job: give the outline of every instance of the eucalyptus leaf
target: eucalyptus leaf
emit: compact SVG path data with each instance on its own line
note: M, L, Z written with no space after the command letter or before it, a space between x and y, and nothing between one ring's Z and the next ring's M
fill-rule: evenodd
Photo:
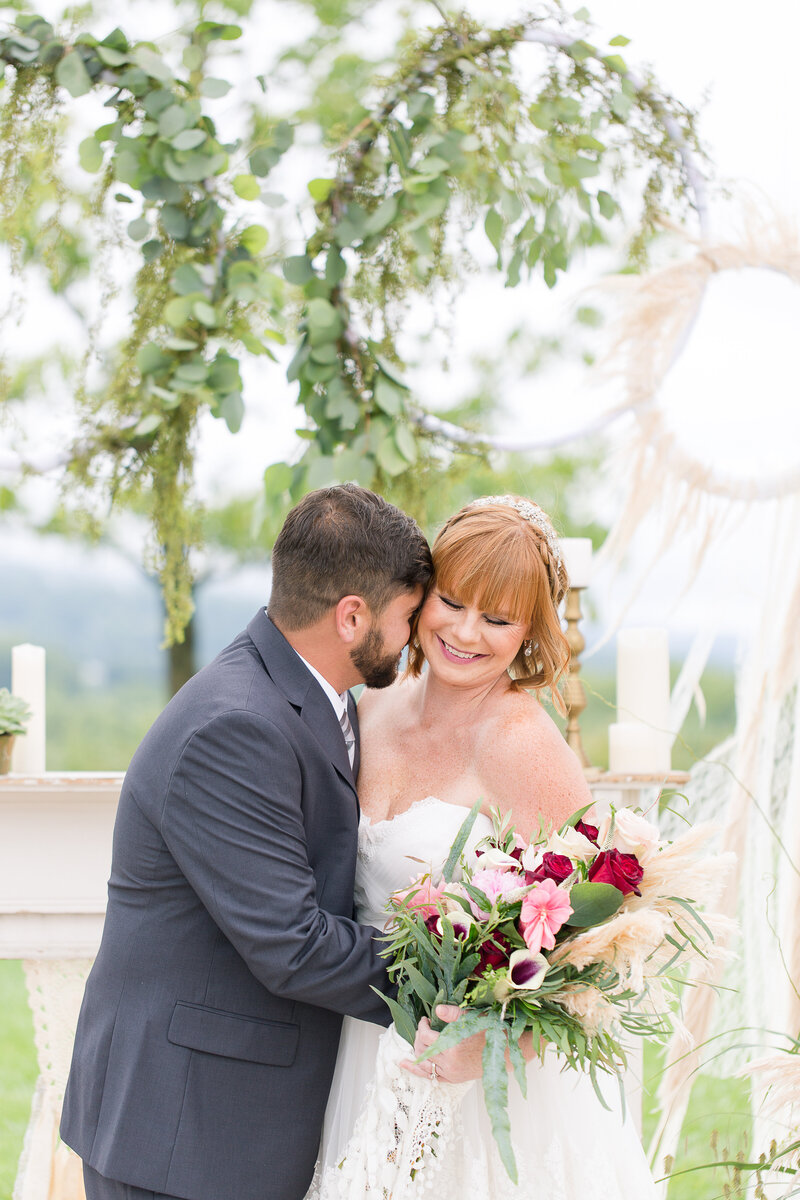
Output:
M209 77L203 80L200 85L199 90L200 94L208 98L220 98L225 96L231 89L232 85L227 81L222 79Z
M192 306L192 313L200 323L207 327L212 328L218 324L218 315L214 307L204 300L196 300Z
M418 452L417 443L409 426L405 424L398 424L394 432L395 440L400 451L411 466L416 463L418 456Z
M225 397L219 407L219 415L223 418L231 433L239 432L245 411L242 397L239 392L232 392Z
M488 238L495 250L499 254L501 250L504 226L504 221L496 209L492 208L487 211L484 223L484 228Z
M240 198L249 201L257 200L260 194L260 188L257 180L255 176L251 174L241 174L234 177L233 182L233 189L236 195Z
M203 279L197 269L189 264L184 262L175 272L170 281L170 285L175 292L182 296L202 291L204 287Z
M268 231L264 226L257 224L253 224L244 228L240 235L240 244L252 255L257 255L265 248L268 242Z
M148 75L162 82L172 82L174 78L173 73L161 57L152 49L144 45L140 45L135 48L131 56L134 62Z
M83 59L77 50L71 50L60 60L55 69L55 78L57 83L62 86L75 98L88 93L92 87L92 81L86 69Z
M98 142L93 135L82 140L79 145L79 160L82 167L89 173L96 173L102 168L104 158L102 149Z
M174 240L183 240L189 232L189 221L184 211L172 205L165 205L162 209L160 215L160 223L166 234Z
M391 383L385 375L378 373L374 382L373 391L373 397L377 406L390 416L398 416L403 408L403 395L399 389Z
M409 464L399 450L393 437L389 435L379 443L376 454L377 460L382 469L389 475L393 477L401 474L408 469Z
M290 283L302 286L315 277L314 271L310 259L304 255L287 257L283 263L283 273L286 279Z
M196 128L184 129L171 139L170 143L173 149L181 151L191 150L196 148L206 142L208 137L207 133L203 130Z
M160 414L153 413L147 415L141 419L133 429L132 434L135 437L144 437L149 435L156 431L162 423L162 418Z
M307 188L312 199L317 203L324 203L327 199L335 183L335 179L315 178L308 183Z
M150 223L145 217L139 217L128 223L127 230L128 234L134 241L142 241L147 237L150 231Z
M263 478L264 491L269 499L274 499L289 489L292 481L292 469L284 463L275 463L266 468Z

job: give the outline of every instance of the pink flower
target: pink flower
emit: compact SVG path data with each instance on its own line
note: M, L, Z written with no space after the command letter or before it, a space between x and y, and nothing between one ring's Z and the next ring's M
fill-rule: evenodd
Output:
M567 893L560 889L552 879L543 879L523 898L520 920L520 931L529 949L537 953L543 948L552 950L555 945L555 935L573 911Z
M431 917L438 918L440 914L438 906L448 885L444 882L438 886L434 886L429 875L412 881L408 888L394 893L393 898L396 903L401 903L407 908L418 911L425 921Z
M524 885L524 880L516 873L503 869L495 868L476 871L470 881L472 886L484 893L492 906L497 899L519 891ZM474 901L470 900L473 913L476 917L489 915L486 911L480 908Z

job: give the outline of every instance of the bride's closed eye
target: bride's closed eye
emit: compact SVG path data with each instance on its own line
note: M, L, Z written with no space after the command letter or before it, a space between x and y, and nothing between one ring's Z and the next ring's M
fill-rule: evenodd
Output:
M492 616L485 613L482 615L488 624L496 626L507 626L510 622L502 618ZM448 598L441 593L438 593L439 599L449 608L455 611L460 611L464 606Z

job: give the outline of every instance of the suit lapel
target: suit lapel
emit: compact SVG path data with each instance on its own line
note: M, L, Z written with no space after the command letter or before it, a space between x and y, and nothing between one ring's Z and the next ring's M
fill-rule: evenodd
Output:
M316 680L306 668L298 655L262 609L248 625L247 630L255 645L273 682L298 711L302 719L309 727L341 777L355 793L354 773L351 769L343 735L331 703ZM348 703L348 711L352 714L352 707Z

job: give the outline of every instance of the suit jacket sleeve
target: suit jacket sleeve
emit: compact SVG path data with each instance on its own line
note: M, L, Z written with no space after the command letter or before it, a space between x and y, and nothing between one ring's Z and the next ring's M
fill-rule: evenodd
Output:
M257 978L272 993L386 1025L389 1011L369 985L394 994L378 952L373 929L324 911L317 905L314 875L308 861L301 805L301 769L289 739L266 718L240 709L216 717L195 733L184 749L170 781L162 816L162 836L183 873L217 924Z

